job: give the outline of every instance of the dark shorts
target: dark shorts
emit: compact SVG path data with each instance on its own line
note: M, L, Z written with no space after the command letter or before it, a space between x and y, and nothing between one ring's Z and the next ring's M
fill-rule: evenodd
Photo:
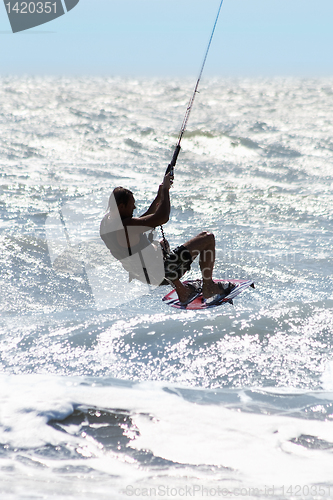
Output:
M191 267L192 262L192 258L190 253L187 248L181 245L170 252L164 262L165 278L171 281L174 281L181 278Z

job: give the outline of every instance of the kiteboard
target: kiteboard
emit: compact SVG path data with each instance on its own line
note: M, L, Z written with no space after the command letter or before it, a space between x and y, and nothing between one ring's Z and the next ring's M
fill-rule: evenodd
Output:
M249 287L254 288L254 282L250 280L231 279L225 280L214 279L215 283L221 282L225 283L227 281L235 285L231 292L227 296L223 295L217 295L212 298L206 300L203 296L200 290L199 290L197 295L189 303L185 305L181 303L175 290L173 290L165 296L162 300L172 307L179 309L196 310L205 309L222 305L228 303L233 303L233 299L243 291ZM182 283L185 284L192 284L197 285L198 281L189 280Z

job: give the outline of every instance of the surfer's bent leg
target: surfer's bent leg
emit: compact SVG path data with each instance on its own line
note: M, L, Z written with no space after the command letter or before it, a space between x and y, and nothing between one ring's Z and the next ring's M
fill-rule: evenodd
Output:
M203 297L208 298L216 294L221 293L220 287L215 283L213 281L212 277L215 260L215 239L214 234L207 232L202 232L187 242L183 245L190 253L194 260L199 254L199 263L202 275L203 283Z

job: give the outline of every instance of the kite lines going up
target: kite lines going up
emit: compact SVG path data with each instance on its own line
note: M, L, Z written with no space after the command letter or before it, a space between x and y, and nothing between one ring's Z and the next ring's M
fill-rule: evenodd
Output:
M169 173L173 180L174 174L174 170L181 147L180 144L186 129L189 118L193 105L195 98L203 72L213 37L215 30L219 17L223 2L223 0L221 0L218 11L208 44L198 79L197 80L194 91L188 104L184 118L179 135L177 145L176 145L172 159L166 170L165 175ZM167 244L163 228L163 226L160 226L161 231L164 244L164 248L167 248ZM165 255L165 250L163 251L164 255Z
M203 72L213 37L218 20L223 2L223 0L221 0L217 15L215 21L211 35L209 41L200 72L199 76L196 83L195 88L188 105L181 128L179 135L177 144L171 162L168 166L166 173L170 173L172 178L174 175L174 167L176 164L179 153L181 148L180 144L186 129L189 118L193 105L195 98Z

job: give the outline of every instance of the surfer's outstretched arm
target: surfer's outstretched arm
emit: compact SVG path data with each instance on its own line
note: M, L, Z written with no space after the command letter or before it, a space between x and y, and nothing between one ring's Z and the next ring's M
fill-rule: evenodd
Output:
M160 225L162 225L168 222L170 213L170 203L169 192L171 184L170 178L170 174L166 174L164 178L161 187L160 185L158 196L157 194L158 201L155 199L152 205L156 202L154 207L155 211L151 213L146 213L150 212L151 206L148 211L140 217L137 218L133 217L123 218L122 221L123 225L126 226L149 227L154 228Z
M139 217L146 217L144 216L150 215L155 213L158 206L161 200L162 196L162 191L163 185L162 183L159 187L159 189L157 195L146 212Z
M146 212L140 216L140 218L149 215L153 214L156 212L157 208L161 201L163 194L162 195L163 187L163 183L159 185L159 187L157 195L152 203ZM170 177L170 188L172 185L173 181L173 177L170 176L170 174L168 174Z

